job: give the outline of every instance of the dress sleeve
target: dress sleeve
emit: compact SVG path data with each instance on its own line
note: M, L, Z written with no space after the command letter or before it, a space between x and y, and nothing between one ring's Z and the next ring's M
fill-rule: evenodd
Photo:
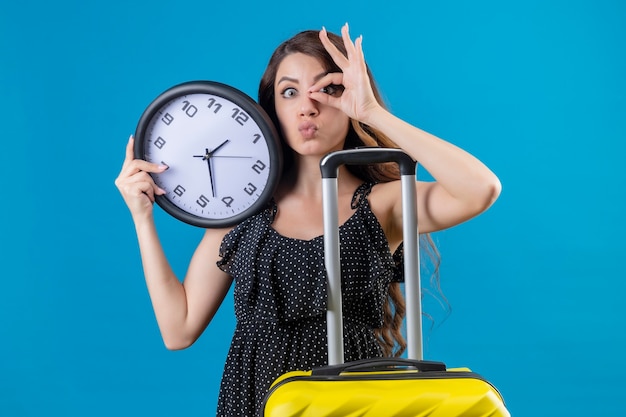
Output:
M241 240L242 230L242 225L240 224L224 236L220 246L219 253L220 259L216 263L219 269L231 275L232 275L232 267L237 249Z
M236 226L228 233L224 237L221 243L219 251L219 255L221 259L216 262L218 268L234 277L234 264L242 244L251 231L257 236L259 230L264 230L264 228L259 229L259 223L265 227L273 221L277 211L276 205L273 198L264 210L257 214L244 220Z

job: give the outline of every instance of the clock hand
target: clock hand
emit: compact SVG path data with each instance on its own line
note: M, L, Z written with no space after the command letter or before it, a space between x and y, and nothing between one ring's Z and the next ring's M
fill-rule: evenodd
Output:
M216 194L215 193L215 186L213 166L211 163L211 159L214 153L216 152L226 144L230 141L227 138L226 140L209 152L208 148L205 149L206 154L202 157L207 161L211 185L212 196L215 198Z
M192 155L195 157L200 157L204 159L204 160L214 157L215 152L225 145L225 144L229 142L229 140L227 139L211 151L209 153L208 149L206 149L206 153L203 155Z
M206 159L208 167L210 179L212 195L215 199L215 190L214 177L213 168L211 163L211 159L208 152L208 148L207 150L207 157Z
M205 148L205 155L192 155L195 157L200 157L204 160L206 160L209 172L210 181L211 185L212 196L215 197L215 185L213 167L211 163L211 159L216 152L230 141L227 139L211 151L208 150L208 148Z
M211 157L216 158L237 158L250 159L253 157L251 156L246 156L228 155L214 155Z
M203 155L193 155L193 157L200 158L201 158L207 162L207 164L209 175L210 182L211 186L212 196L215 197L215 190L213 174L212 166L210 161L211 157L210 153L208 149L209 148L205 148L205 154Z
M227 143L230 141L227 139L211 151L212 152L207 153L207 157L209 157L209 158L213 156L213 154Z
M210 173L211 188L213 197L215 198L215 184L214 177L213 166L211 163L211 158L215 152L216 152L222 147L230 141L227 138L226 140L216 147L210 152L206 148L206 158L208 166Z

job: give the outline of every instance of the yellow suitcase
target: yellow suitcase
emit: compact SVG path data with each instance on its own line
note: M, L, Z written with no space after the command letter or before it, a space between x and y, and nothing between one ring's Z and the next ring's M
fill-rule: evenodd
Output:
M416 162L400 149L360 148L334 152L326 156L321 163L324 210L324 255L328 278L327 324L328 328L328 366L306 371L289 372L281 376L272 384L265 399L263 413L265 417L312 417L335 416L350 417L385 416L410 417L414 416L447 417L453 416L476 417L482 416L499 417L510 416L497 389L479 375L466 368L447 369L443 362L423 361L421 318L421 293L419 271L419 255L415 190ZM402 183L404 266L407 324L408 359L396 358L378 358L344 363L343 350L343 334L337 210L337 168L343 164L365 164L391 161L399 163Z
M369 359L361 361L351 362L340 366L320 368L312 371L295 371L284 374L274 382L267 395L264 412L266 417L279 417L295 416L304 417L341 416L367 417L394 416L403 417L416 416L442 417L457 416L472 417L476 416L505 417L510 416L498 391L482 377L466 368L446 369L444 363L396 359L387 361Z

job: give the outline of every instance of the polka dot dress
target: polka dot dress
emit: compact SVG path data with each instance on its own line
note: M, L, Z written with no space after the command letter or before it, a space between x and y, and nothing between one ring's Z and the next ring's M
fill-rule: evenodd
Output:
M220 251L219 267L235 278L234 296L237 324L225 365L218 402L217 416L258 416L269 387L278 376L289 371L310 369L327 364L326 299L327 295L322 236L309 240L287 238L277 233L271 226L276 213L276 207L274 203L268 209L244 221L225 236ZM386 298L389 282L401 279L401 260L391 255L383 230L371 210L367 197L373 184L364 184L356 190L352 204L353 214L340 228L345 360L350 361L371 357L381 357L381 351L372 329L382 327L382 306Z

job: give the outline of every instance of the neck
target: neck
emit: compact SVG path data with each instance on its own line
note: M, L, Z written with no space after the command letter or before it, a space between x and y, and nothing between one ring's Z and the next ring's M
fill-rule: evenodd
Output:
M295 160L293 165L290 170L286 173L279 188L278 197L291 193L321 200L322 192L321 182L320 161L320 157L300 157ZM341 195L344 192L353 193L355 188L362 182L350 173L345 166L340 166L338 173L338 190Z

